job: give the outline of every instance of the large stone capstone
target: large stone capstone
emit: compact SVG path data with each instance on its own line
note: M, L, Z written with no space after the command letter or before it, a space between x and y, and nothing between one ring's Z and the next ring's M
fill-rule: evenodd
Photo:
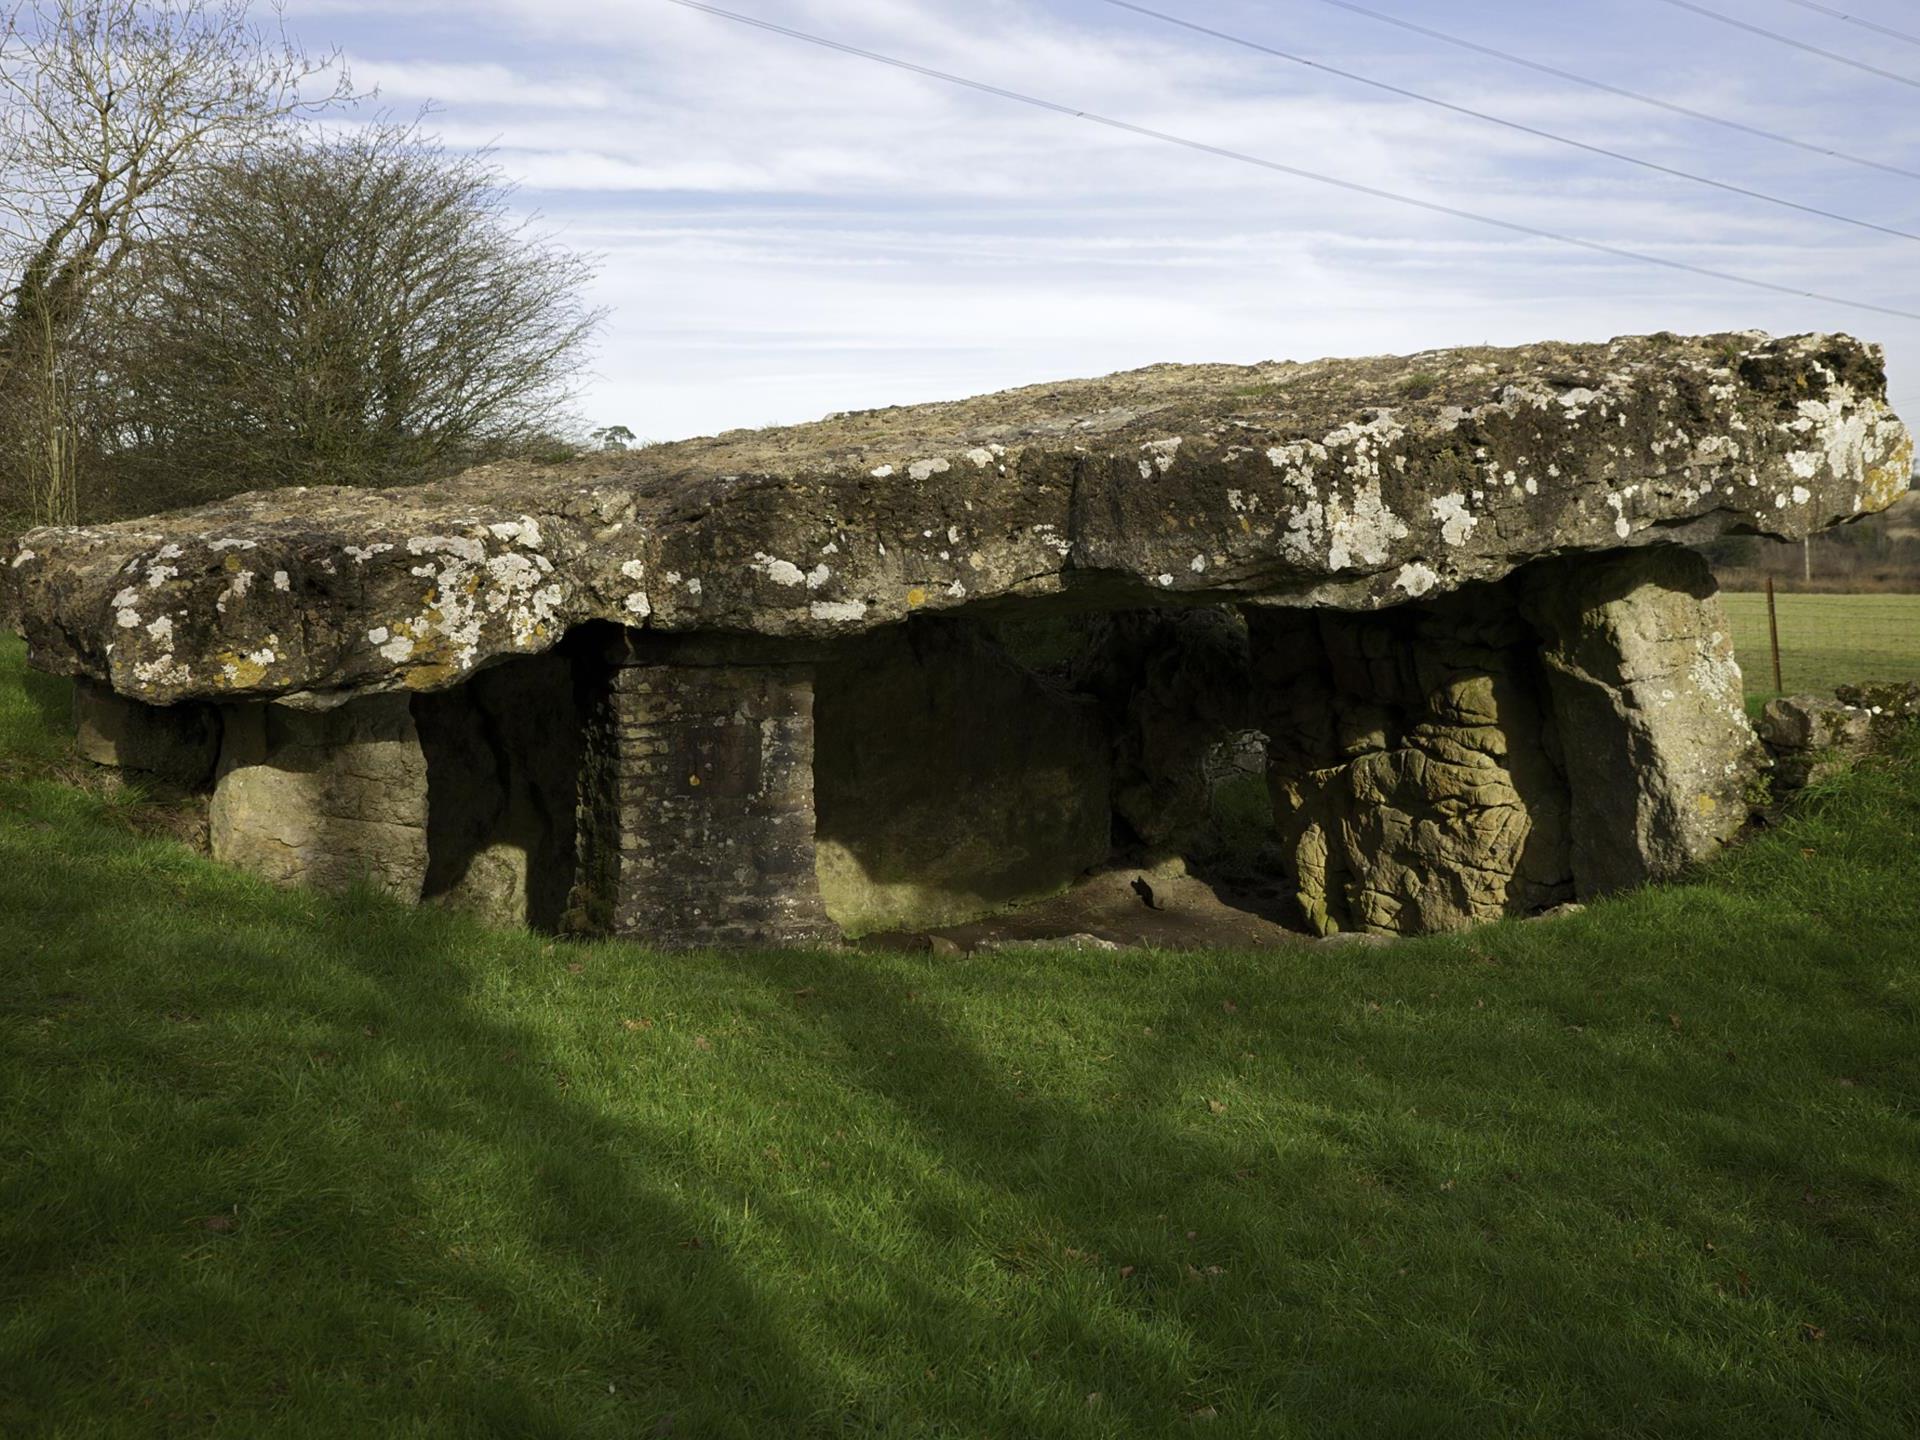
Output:
M1847 337L1737 335L1438 352L1405 358L1236 366L1166 366L949 403L846 414L810 425L730 434L550 467L507 463L411 490L278 490L138 522L26 533L0 563L36 665L97 680L141 701L331 697L385 689L438 690L507 655L541 652L590 619L661 632L724 631L819 640L874 629L919 614L1065 596L1110 608L1244 599L1369 610L1503 577L1534 558L1741 532L1792 538L1890 505L1909 485L1913 441L1886 403L1880 352Z
M776 942L952 921L1054 892L1115 852L1178 849L1207 814L1206 758L1257 727L1267 746L1277 873L1312 928L1408 932L1456 927L1678 872L1737 832L1759 760L1710 576L1680 545L1735 532L1795 538L1891 505L1910 483L1912 437L1887 405L1879 350L1845 336L1739 334L1250 366L1174 366L589 457L565 465L500 464L413 489L269 491L137 522L28 532L0 558L0 587L39 668L79 678L86 753L132 767L198 774L218 752L214 836L220 854L281 879L335 885L354 877L505 920L629 933L667 943ZM1012 654L995 637L1056 623L1085 643L1044 663Z

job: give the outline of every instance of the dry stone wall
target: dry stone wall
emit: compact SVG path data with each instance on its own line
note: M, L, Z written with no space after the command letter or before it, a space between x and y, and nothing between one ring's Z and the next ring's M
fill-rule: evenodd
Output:
M813 666L657 649L631 656L622 645L610 657L589 730L586 881L592 909L614 933L636 935L665 946L800 943L833 935L817 881L814 821Z

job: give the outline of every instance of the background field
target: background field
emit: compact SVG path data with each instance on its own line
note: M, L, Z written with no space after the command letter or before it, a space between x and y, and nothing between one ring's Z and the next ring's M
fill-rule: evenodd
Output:
M1786 693L1830 693L1838 684L1868 681L1920 681L1920 594L1847 595L1780 593L1776 597L1782 657L1782 678ZM1749 699L1771 697L1772 689L1765 594L1728 592L1724 596Z

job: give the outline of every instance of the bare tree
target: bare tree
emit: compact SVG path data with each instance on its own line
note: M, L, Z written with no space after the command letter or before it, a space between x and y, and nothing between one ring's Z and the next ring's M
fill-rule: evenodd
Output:
M554 244L512 215L511 194L486 156L452 154L413 125L382 122L335 136L291 135L206 171L180 192L180 223L148 249L118 334L123 350L117 389L130 407L111 428L126 439L117 463L138 493L164 504L277 485L398 483L435 476L524 445L557 426L600 314L580 298L593 261Z
M311 59L277 28L270 32L250 22L251 0L0 0L0 483L11 481L0 508L26 509L39 519L72 519L75 388L65 346L86 321L90 302L163 223L179 186L236 149L257 143L292 115L344 98L348 80L332 58Z

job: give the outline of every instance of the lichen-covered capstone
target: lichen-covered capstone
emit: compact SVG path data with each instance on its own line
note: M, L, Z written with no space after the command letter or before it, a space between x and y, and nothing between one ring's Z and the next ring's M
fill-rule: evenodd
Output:
M1106 608L1261 597L1307 606L1373 609L1500 578L1531 559L1742 531L1794 538L1892 503L1909 483L1913 442L1886 404L1880 352L1849 337L1743 334L1436 352L1412 357L1247 366L1167 366L942 404L847 414L806 426L722 435L557 466L498 464L440 484L386 492L324 488L264 493L128 524L28 532L0 560L0 574L38 667L91 678L148 703L446 688L499 657L548 650L568 628L593 619L662 632L719 631L823 639L985 602L1052 597Z

